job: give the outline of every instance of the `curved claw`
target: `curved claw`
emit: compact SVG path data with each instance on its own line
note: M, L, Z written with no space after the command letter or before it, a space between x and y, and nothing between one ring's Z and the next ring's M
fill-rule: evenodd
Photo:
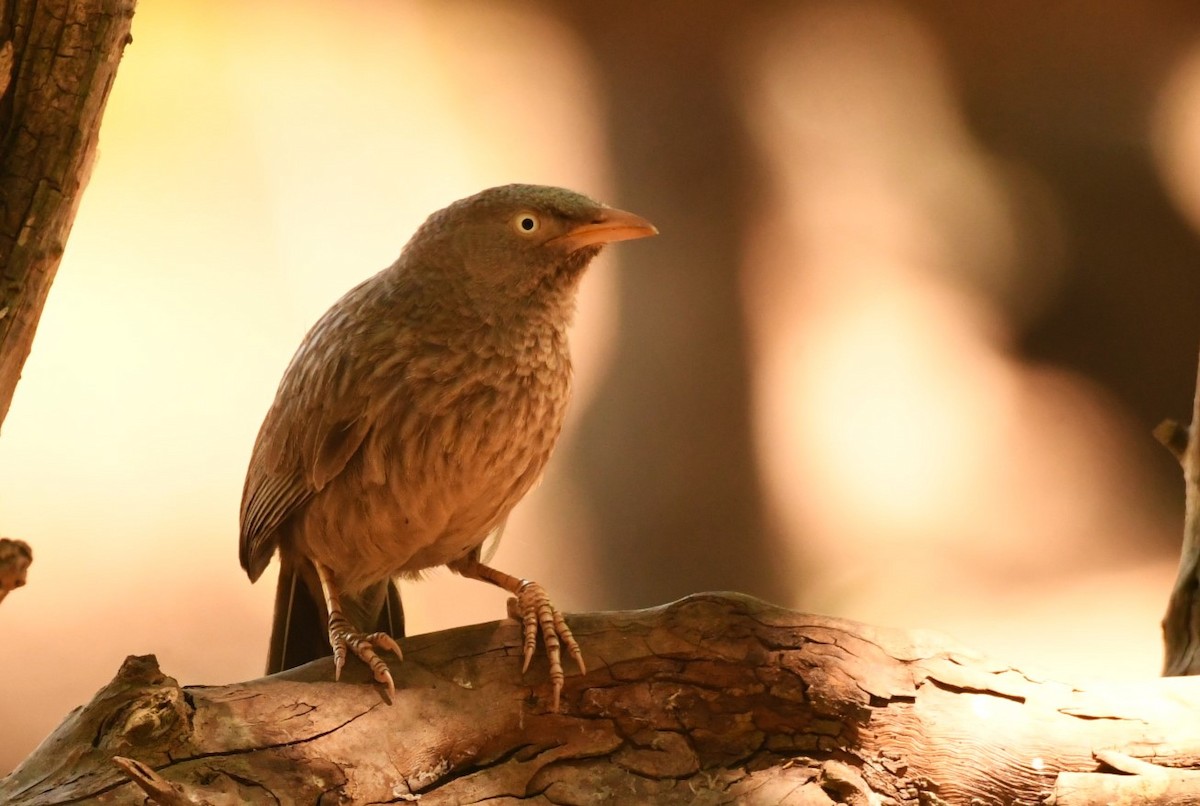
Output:
M374 679L386 687L390 698L395 699L395 683L386 662L381 658L376 650L393 652L399 660L404 660L399 646L391 636L383 632L364 634L356 631L339 612L330 618L329 639L334 654L335 670L335 680L339 680L349 650L370 667Z
M341 640L331 630L330 640L333 652L335 667L335 681L339 681L345 662L347 649L345 641Z

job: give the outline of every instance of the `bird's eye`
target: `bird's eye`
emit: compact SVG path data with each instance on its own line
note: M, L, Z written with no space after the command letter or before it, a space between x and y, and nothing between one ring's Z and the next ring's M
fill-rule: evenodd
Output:
M522 235L530 235L538 231L540 224L539 218L534 214L530 212L523 212L516 215L512 221L512 225L517 232Z

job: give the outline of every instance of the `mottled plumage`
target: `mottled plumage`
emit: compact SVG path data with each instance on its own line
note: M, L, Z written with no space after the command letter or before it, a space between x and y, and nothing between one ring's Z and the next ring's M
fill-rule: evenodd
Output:
M534 621L545 611L561 621L538 586L516 580L479 563L479 546L538 480L560 433L569 395L571 370L567 338L579 276L604 243L655 234L648 222L560 188L512 184L484 191L435 213L419 228L394 264L346 293L311 329L287 369L258 436L248 470L242 505L240 556L252 581L258 578L278 549L283 563L269 671L286 668L331 650L311 634L328 615L336 653L338 638L324 601L340 602L353 627L348 644L390 687L391 677L369 646L391 647L362 632L399 630L398 600L389 580L448 563L457 572L512 589ZM558 642L544 632L554 665ZM298 623L296 598L302 596L305 623ZM294 652L295 634L309 649ZM564 624L559 634L573 647Z

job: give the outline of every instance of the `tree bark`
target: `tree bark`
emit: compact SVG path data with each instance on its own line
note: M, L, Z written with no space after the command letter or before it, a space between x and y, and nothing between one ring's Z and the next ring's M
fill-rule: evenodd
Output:
M29 545L23 541L6 538L0 538L0 602L2 602L11 591L26 584L27 571L32 562L32 551Z
M7 414L45 302L94 159L100 121L124 47L128 43L135 0L11 0L0 11L0 154L0 424Z
M1130 684L1081 687L1039 680L927 634L881 630L838 619L798 614L737 594L702 594L653 610L575 616L570 619L587 657L588 675L568 675L562 713L548 713L544 659L521 680L519 625L507 620L404 640L405 661L392 666L399 690L391 706L360 664L351 663L343 683L334 683L328 658L274 677L220 687L181 686L158 670L154 657L129 658L113 681L67 719L0 787L0 802L31 806L56 803L143 803L148 792L157 803L394 803L419 798L422 804L498 803L823 804L1083 804L1109 802L1117 789L1137 803L1200 802L1197 774L1171 769L1200 763L1200 679L1172 678Z
M1184 529L1179 570L1162 624L1165 644L1164 675L1190 675L1200 673L1200 433L1200 371L1198 373L1191 428L1185 428L1171 420L1164 421L1155 430L1155 435L1178 459L1183 469L1185 484L1185 508Z

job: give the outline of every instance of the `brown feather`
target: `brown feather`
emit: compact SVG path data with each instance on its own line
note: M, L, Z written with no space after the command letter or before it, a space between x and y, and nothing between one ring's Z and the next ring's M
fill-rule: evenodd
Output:
M250 577L256 580L278 549L284 561L271 656L281 663L293 660L287 636L295 631L293 606L304 607L307 622L324 613L314 563L341 592L342 609L360 629L369 629L381 608L396 610L387 581L473 556L540 477L562 429L572 374L566 337L579 276L601 247L598 232L611 209L562 188L508 186L483 192L431 215L391 267L351 289L309 331L286 371L256 441L248 469L241 511L240 557ZM535 211L541 223L533 238L513 229L514 217ZM302 588L308 603L294 604ZM642 235L654 230L641 221Z

